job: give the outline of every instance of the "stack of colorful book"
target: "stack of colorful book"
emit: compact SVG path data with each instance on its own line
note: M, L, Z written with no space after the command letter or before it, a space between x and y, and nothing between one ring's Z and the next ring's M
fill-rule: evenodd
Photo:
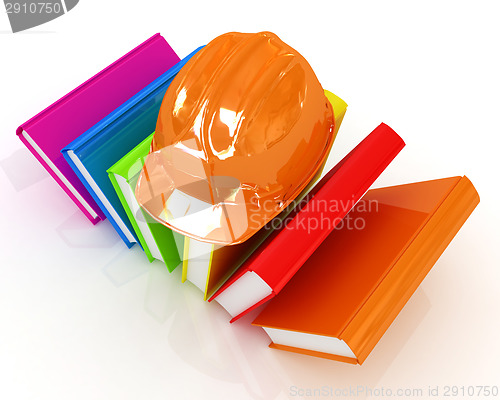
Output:
M169 85L186 63L200 51L201 46L181 60L161 35L156 34L18 128L17 135L93 224L107 218L128 248L139 243L150 263L158 259L171 272L178 267L182 268L182 282L189 281L201 290L205 300L217 302L230 314L232 323L259 306L267 304L252 323L263 328L272 340L270 347L358 364L363 362L479 202L479 196L465 175L370 190L370 186L404 147L404 142L390 127L382 123L375 129L332 169L320 179L324 163L309 184L293 202L250 238L234 245L226 245L183 235L154 219L142 206L136 195L136 187L141 173L148 173L146 160L151 150L161 104ZM332 142L337 134L347 108L346 102L326 90L325 95L333 110L335 121Z

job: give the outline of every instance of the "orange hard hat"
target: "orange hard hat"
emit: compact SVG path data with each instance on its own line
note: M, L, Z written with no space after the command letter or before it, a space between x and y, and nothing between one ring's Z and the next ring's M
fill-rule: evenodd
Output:
M304 189L326 160L334 138L334 120L333 109L311 67L299 53L270 32L255 33L227 33L213 40L189 60L172 82L163 99L151 148L136 186L136 196L143 209L157 221L180 233L198 240L224 245L241 243L250 237L290 204Z

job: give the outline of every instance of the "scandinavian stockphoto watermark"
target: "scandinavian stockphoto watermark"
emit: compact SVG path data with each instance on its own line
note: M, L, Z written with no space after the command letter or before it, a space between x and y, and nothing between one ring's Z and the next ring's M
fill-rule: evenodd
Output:
M68 12L78 4L79 0L61 0L45 1L23 0L4 0L5 7L13 33L23 31L40 25L53 20L58 17Z
M330 231L333 229L356 230L363 230L366 226L365 214L378 212L379 208L379 204L377 200L369 200L361 199L358 203L354 197L348 200L336 199L324 199L312 201L308 196L301 199L293 201L284 212L269 222L264 229L274 230L289 229L298 229L305 231L309 234L315 230ZM307 208L308 213L301 213L296 211ZM260 204L260 207L266 207L266 204ZM351 209L357 212L351 215Z
M163 187L156 194L153 188L149 187L151 198L161 198L165 208L164 213L172 220L187 217L191 218L191 223L203 224L208 210L215 216L208 221L214 227L220 227L214 221L218 218L235 218L232 222L240 224L239 228L243 230L250 225L266 231L272 231L286 229L292 230L296 229L309 234L315 230L330 231L334 229L353 230L362 230L366 228L367 215L379 212L379 202L374 199L362 199L358 201L358 197L321 199L315 198L314 193L292 200L283 210L282 201L271 196L261 197L256 193L246 200L242 194L239 203L236 199L236 192L240 190L238 181L230 177L210 177L211 184L208 180L200 179L194 183L202 183L196 186L197 190L193 190L193 183L173 188L172 184L164 184L168 194L162 193ZM175 193L186 205L183 212L177 212L178 216L170 215L171 210L167 208L167 203L174 203ZM138 222L161 223L157 219L149 218L140 207L135 207L134 217ZM137 182L137 172L135 168L131 167L128 180L132 182ZM211 199L206 199L210 187L213 191ZM204 191L199 190L200 187L208 189ZM266 221L273 214L274 218ZM134 194L136 188L132 187ZM298 212L303 210L308 212Z

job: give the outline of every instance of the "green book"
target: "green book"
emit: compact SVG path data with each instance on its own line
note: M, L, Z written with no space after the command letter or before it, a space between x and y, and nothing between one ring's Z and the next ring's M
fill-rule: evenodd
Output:
M184 244L184 237L165 226L153 220L140 206L135 197L135 187L146 158L149 152L151 143L153 137L153 133L111 167L107 171L113 186L123 206L144 251L150 262L156 259L164 262L171 273L181 262Z

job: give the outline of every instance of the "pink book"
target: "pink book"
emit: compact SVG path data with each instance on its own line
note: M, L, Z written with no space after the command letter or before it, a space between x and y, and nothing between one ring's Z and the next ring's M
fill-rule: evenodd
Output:
M20 126L16 132L20 139L58 183L61 187L89 219L94 224L106 217L59 151L78 137L110 113L177 63L180 59L161 35L156 34L32 118Z

